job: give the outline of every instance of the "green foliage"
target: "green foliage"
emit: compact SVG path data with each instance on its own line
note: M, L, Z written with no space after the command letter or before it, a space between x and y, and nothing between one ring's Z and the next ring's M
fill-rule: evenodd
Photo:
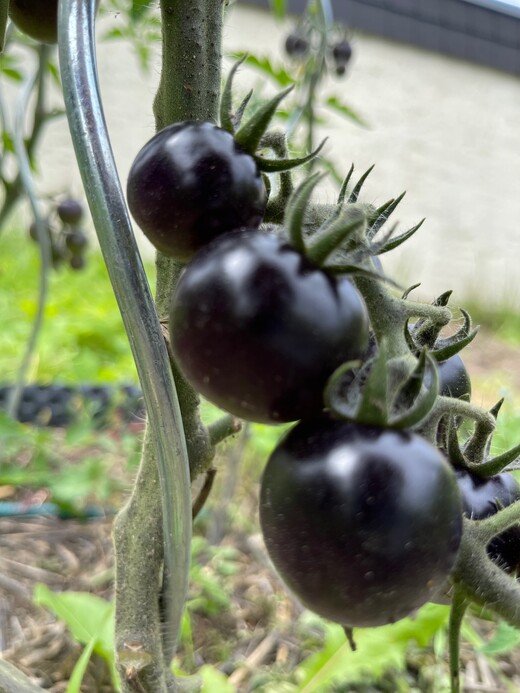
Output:
M480 648L480 651L487 656L492 656L509 653L515 649L520 643L520 631L517 629L504 622L500 622L498 625L497 630L492 639L486 644Z
M44 585L38 584L34 592L34 600L37 605L45 607L66 624L76 641L86 646L86 653L94 652L103 658L107 663L111 671L114 687L118 688L114 654L114 605L94 595L82 592L53 593ZM79 692L79 686L88 661L85 652L78 662L67 689L67 693Z
M236 693L236 688L229 682L227 677L213 667L206 665L200 669L198 673L201 677L203 681L203 687L200 693Z
M121 493L125 489L114 468L115 456L124 457L129 468L137 465L140 443L134 436L124 435L117 441L93 428L91 420L87 417L81 419L67 430L63 439L57 445L55 432L48 428L33 427L12 420L0 411L0 438L3 442L0 457L0 485L34 489L45 488L53 502L63 512L81 516L90 504L98 503L109 504L113 499L115 493ZM20 464L19 460L25 460L24 464Z
M352 652L342 627L335 624L323 623L324 633L324 644L322 649L311 655L297 667L294 677L296 682L292 690L295 693L325 693L336 683L346 684L362 680L369 674L371 680L378 681L389 669L404 671L406 664L406 655L411 643L415 642L422 647L426 647L436 633L447 626L449 608L428 603L417 614L415 618L406 618L395 624L378 628L355 631L354 636L357 647L356 651ZM316 620L314 616L308 615L305 619Z
M49 298L46 306L44 324L30 369L29 380L43 382L72 382L107 383L136 382L137 378L135 367L103 260L99 253L91 252L86 269L80 272L70 272L64 269L51 274ZM4 381L12 382L20 363L20 348L26 341L36 309L39 263L37 249L26 240L24 228L4 232L0 238L0 313L9 330L2 330L0 337L0 372Z
M275 17L278 19L282 19L286 16L287 8L287 0L270 0L271 4L271 7Z

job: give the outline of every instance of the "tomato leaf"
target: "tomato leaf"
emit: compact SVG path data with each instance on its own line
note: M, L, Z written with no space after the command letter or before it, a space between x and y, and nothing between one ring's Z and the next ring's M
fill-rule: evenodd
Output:
M520 630L504 622L500 622L493 638L486 644L479 649L484 655L493 655L504 654L512 651L520 642Z
M48 609L66 624L73 636L79 643L89 646L94 639L93 651L101 656L110 666L114 681L116 681L114 654L114 605L92 594L79 592L54 593L41 583L35 586L33 598L35 603Z
M334 683L346 684L358 681L368 672L372 679L380 679L388 669L403 671L406 666L406 653L411 642L415 640L420 647L425 647L437 632L447 626L449 607L431 604L427 604L420 609L416 617L403 619L395 624L374 629L363 629L355 631L356 651L352 652L341 625L326 625L324 646L321 650L305 659L296 669L295 676L298 683L297 693L324 693L331 690Z

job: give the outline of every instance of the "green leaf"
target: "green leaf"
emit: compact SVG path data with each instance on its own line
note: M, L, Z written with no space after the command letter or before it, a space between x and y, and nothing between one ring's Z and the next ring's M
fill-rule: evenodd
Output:
M342 115L364 127L369 127L366 121L360 116L349 106L343 102L339 100L335 95L330 97L325 100L325 105L341 115Z
M209 665L205 665L198 672L203 681L203 687L200 693L236 693L236 688L228 679L225 675Z
M252 55L248 55L246 58L246 63L255 68L269 77L281 87L286 87L295 83L295 79L282 67L273 65L268 57L260 57Z
M133 0L131 9L130 14L131 22L138 22L151 7L149 0Z
M92 650L113 666L114 658L114 604L94 595L84 592L72 592L54 593L41 583L35 586L33 599L36 604L47 608L66 624L75 639L83 645L88 645L94 637L95 643Z
M479 649L484 655L493 655L504 654L512 651L520 642L520 631L507 623L501 621L492 640Z
M275 17L278 19L284 18L286 14L287 6L286 0L271 0L271 7Z
M431 604L427 604L418 611L416 618L403 619L395 624L374 629L362 629L354 632L357 649L352 653L342 626L327 624L323 648L303 661L297 669L295 675L299 685L297 689L298 693L326 693L331 691L334 683L341 682L342 686L358 681L369 673L372 680L378 680L390 669L402 671L406 668L406 653L411 642L415 640L420 647L425 647L436 633L447 626L449 607Z
M66 693L81 693L81 685L96 642L96 638L92 637L89 643L84 649L73 670L67 686Z

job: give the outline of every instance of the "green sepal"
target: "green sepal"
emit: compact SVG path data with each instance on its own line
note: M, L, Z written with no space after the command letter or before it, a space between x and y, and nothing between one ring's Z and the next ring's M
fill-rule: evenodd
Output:
M344 395L340 392L344 377L347 373L351 373L355 369L360 368L362 364L362 360L352 360L344 363L335 370L329 378L324 389L324 400L325 408L329 410L333 416L335 413L339 418L351 420L355 419L357 408L357 399L356 394L357 390L353 392L352 402L346 400Z
M338 197L337 202L338 206L342 206L344 202L348 186L349 183L354 171L354 164L352 164L350 169L342 183Z
M253 90L250 90L243 99L232 118L232 126L234 131L240 127L245 110L253 94Z
M244 62L247 56L245 55L235 63L231 69L225 83L221 97L219 111L220 127L233 134L235 130L233 116L232 95L233 79L238 69Z
M425 346L432 350L438 338L441 328L438 324L436 324L429 319L421 319L415 323L413 331L414 340L418 348ZM433 306L444 307L447 305L452 294L452 290L448 290L435 299L432 304Z
M384 246L379 252L378 254L383 254L392 250L398 247L416 233L425 221L424 217L419 223L409 229L398 236L388 241Z
M411 292L420 286L421 286L421 282L416 284L412 285L403 292L402 297L401 295L402 300L406 300Z
M398 197L383 205L384 209L380 212L381 208L378 209L379 215L376 219L370 226L367 234L370 240L386 222L402 200L406 194L406 190Z
M481 326L476 326L467 336L455 341L450 341L450 343L445 343L449 340L443 340L444 345L438 348L436 345L433 350L433 354L437 361L443 361L458 353L469 344L473 341Z
M412 338L409 326L409 318L405 321L404 332L405 339L409 348L411 352L415 354L416 352L416 347L415 343Z
M401 288L397 282L391 278L374 270L369 270L357 264L342 264L332 263L328 265L326 263L321 267L329 273L335 275L356 275L386 283L395 288Z
M496 421L498 416L498 415L505 400L505 398L501 398L489 411L490 415L491 414Z
M374 164L363 174L349 196L347 203L356 203L364 183L376 165Z
M383 337L378 344L378 352L372 361L369 372L363 387L359 404L355 419L360 423L384 427L388 425L388 385L387 350L386 341Z
M418 425L431 411L435 404L439 393L439 377L435 362L429 352L423 352L425 357L423 377L428 371L431 373L431 379L425 393L421 393L415 400L412 406L399 415L390 417L388 424L393 427L400 428L411 428ZM422 382L424 386L424 376Z
M419 395L423 386L426 369L426 349L423 349L418 356L417 363L414 369L405 382L401 385L396 394L393 402L391 406L391 410L396 412L403 411L411 407Z
M267 199L269 200L271 192L271 182L268 176L264 174L262 174L261 173L264 184L266 192Z
M315 173L308 177L298 186L289 199L284 218L284 224L291 243L301 253L306 254L306 246L303 233L304 221L307 206L313 191L319 181L323 179L326 174L320 173Z
M486 478L499 474L507 468L519 461L520 457L520 443L509 450L486 461L470 467L473 473Z
M455 468L464 469L468 469L468 463L464 455L460 446L458 434L458 429L454 415L450 415L448 420L447 443L447 454L451 465Z
M274 97L258 109L245 124L241 126L235 134L235 139L245 151L253 155L257 149L263 136L267 129L280 103L295 87L291 86L281 92Z
M332 253L340 249L349 237L351 237L365 227L366 221L366 217L362 207L355 205L348 205L342 209L338 218L323 231L316 234L308 244L306 253L308 258L313 262L319 266L323 265Z
M475 472L477 467L483 464L486 456L486 451L489 445L493 431L490 431L488 422L479 420L475 422L473 433L464 446L463 451L469 465L475 465Z
M458 353L470 343L474 339L481 326L477 326L472 330L472 323L471 318L468 312L461 308L460 310L464 318L464 323L456 333L447 338L439 338L435 343L433 352L435 357L438 361L442 361Z
M291 170L299 166L306 164L317 156L323 147L327 140L327 138L325 138L314 151L304 157L289 159L270 159L256 155L253 157L260 171L268 173L277 173Z

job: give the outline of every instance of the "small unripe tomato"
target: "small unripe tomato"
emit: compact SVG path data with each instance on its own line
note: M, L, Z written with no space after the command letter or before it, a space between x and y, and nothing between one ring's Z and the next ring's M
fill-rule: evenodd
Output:
M83 207L80 202L74 199L65 199L57 205L57 213L62 222L71 225L79 223L83 216Z

